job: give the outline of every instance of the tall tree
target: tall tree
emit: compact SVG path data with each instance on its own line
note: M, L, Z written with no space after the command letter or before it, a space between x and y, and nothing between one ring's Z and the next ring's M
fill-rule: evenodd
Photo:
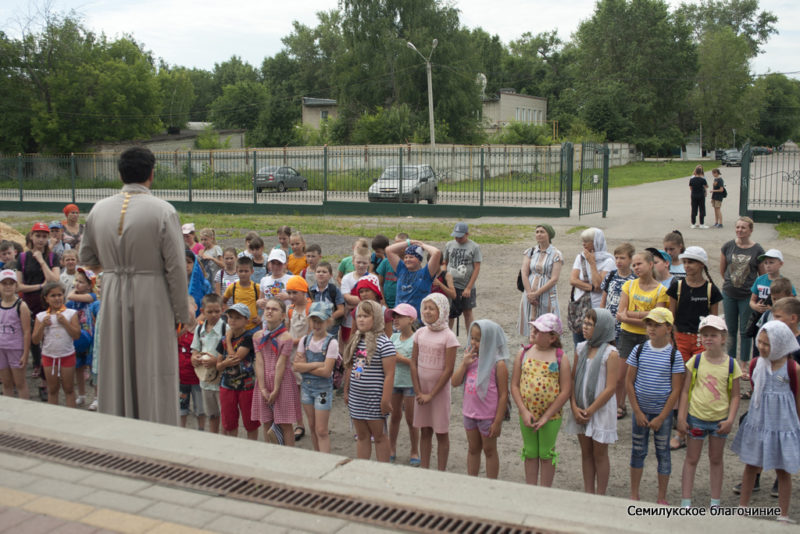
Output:
M255 81L244 80L227 86L223 89L223 94L212 103L210 117L216 127L221 129L232 128L252 129L257 125L259 115L268 102L269 92L263 84Z
M750 57L754 57L759 54L771 35L777 33L776 23L778 19L776 15L768 11L759 11L759 0L700 0L700 3L684 3L676 10L676 14L686 19L695 29L696 39L700 41L704 32L711 31L726 27L731 29L735 34L744 38L748 45Z
M179 128L184 127L189 120L195 97L191 76L187 68L171 68L163 63L159 69L157 77L162 95L162 103L161 120L166 126Z
M773 146L779 145L790 139L800 139L800 80L792 79L782 74L769 74L757 80L755 86L759 94L763 96L763 105L759 111L758 126L752 137L756 142Z

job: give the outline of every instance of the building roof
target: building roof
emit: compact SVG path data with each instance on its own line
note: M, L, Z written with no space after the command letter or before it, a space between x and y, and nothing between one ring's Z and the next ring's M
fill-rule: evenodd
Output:
M307 97L302 97L302 105L308 107L336 106L338 102L334 99L330 99Z

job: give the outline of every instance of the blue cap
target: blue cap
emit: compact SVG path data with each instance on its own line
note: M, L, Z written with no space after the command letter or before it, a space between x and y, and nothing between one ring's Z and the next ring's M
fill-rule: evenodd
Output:
M53 229L55 228L59 229L63 229L63 225L60 221L54 220L49 223L49 229Z
M233 312L237 313L246 319L249 319L251 315L250 310L246 304L240 303L235 303L226 310L226 313L230 313Z
M329 319L332 315L332 305L327 302L317 301L319 302L315 302L310 306L308 316L311 317L316 317L323 321Z

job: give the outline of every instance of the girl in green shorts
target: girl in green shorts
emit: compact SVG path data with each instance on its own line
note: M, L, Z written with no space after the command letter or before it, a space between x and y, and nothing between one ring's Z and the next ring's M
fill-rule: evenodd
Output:
M568 358L563 358L560 337L563 331L560 319L552 313L547 313L531 322L530 345L523 347L514 363L511 392L520 414L520 426L523 439L522 457L525 464L526 483L550 487L553 481L558 455L555 450L556 439L561 425L561 409L571 396L571 376Z

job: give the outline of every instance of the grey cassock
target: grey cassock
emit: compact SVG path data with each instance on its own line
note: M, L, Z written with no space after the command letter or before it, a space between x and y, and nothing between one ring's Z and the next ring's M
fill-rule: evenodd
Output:
M94 335L99 336L101 351L98 362L98 402L99 412L174 425L178 424L178 361L176 323L188 323L193 315L189 312L184 247L179 218L174 208L166 202L153 196L147 187L137 184L125 184L121 193L97 202L88 215L80 250L80 263L88 266L101 265L103 272L99 331Z

